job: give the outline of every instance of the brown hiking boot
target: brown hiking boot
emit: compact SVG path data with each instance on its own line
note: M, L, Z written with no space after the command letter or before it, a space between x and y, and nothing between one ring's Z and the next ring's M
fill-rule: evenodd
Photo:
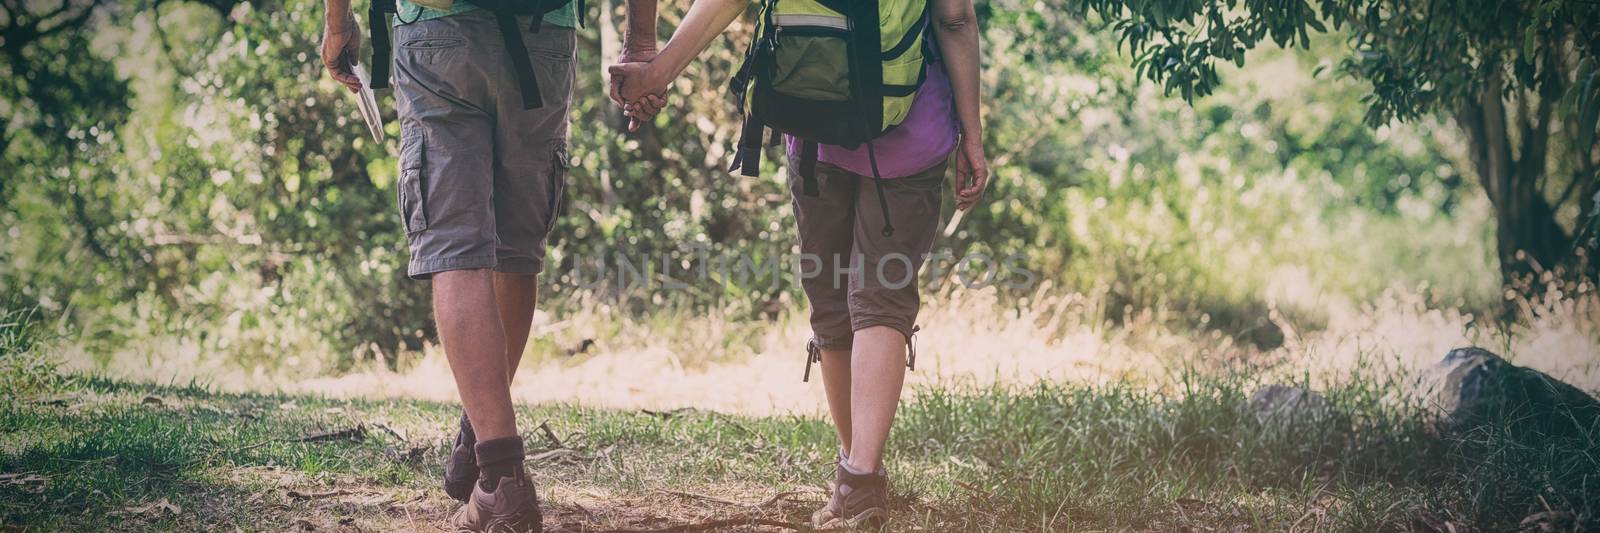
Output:
M542 517L535 488L525 473L519 469L515 475L499 479L496 489L492 492L485 492L479 483L474 483L470 498L450 520L450 525L456 532L489 533L542 533Z
M458 432L444 468L444 489L449 496L458 501L467 502L479 477L480 470L476 462L475 446L476 438L467 416L463 412Z
M885 523L889 516L887 475L880 473L857 475L848 472L842 465L836 467L836 476L830 501L812 515L812 526L819 530L831 530L864 528L877 529Z

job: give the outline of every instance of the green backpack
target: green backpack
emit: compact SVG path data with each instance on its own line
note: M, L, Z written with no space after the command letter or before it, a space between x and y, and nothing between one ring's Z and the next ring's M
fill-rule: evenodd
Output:
M759 175L760 155L767 128L771 130L774 144L782 133L801 139L798 174L802 177L804 194L816 196L815 163L818 143L854 149L866 143L874 175L879 180L871 141L898 126L906 117L925 77L931 51L926 36L929 0L763 0L755 36L730 84L730 93L746 120L730 169L751 177ZM894 232L885 215L885 236Z

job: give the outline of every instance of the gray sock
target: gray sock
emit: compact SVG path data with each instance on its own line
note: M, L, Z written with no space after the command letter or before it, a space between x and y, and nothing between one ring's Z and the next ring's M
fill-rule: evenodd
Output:
M494 492L501 478L515 476L521 469L525 454L523 442L520 437L507 437L478 442L474 445L477 463L480 469L479 485L486 492Z

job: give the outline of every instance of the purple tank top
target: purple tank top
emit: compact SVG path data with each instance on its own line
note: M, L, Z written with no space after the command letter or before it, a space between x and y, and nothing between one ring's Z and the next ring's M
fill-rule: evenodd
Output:
M946 159L957 143L958 130L949 80L941 62L931 62L927 68L927 77L914 99L907 116L900 125L872 142L880 177L885 179L911 176L930 168ZM818 148L818 161L836 166L855 174L866 176L873 175L866 145L853 150L834 145L821 144ZM795 160L800 150L801 140L792 136L785 136L791 161Z

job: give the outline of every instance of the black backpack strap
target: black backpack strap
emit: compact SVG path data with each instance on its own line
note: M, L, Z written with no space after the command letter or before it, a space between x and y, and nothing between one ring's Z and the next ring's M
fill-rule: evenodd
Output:
M752 42L746 50L745 56L728 85L728 91L729 97L736 109L742 112L746 112L746 94L754 75L755 59L759 55L758 47L762 46L758 38L757 42Z
M821 348L814 337L808 341L806 347L806 362L802 382L808 382L812 364L821 362Z
M729 95L736 108L743 112L746 107L746 93L756 73L757 63L767 57L765 51L774 47L775 31L772 12L774 0L763 0L761 11L761 21L758 28L758 32L747 47L742 61L730 80L728 88Z
M872 172L872 176L876 189L879 204L883 222L883 227L880 233L885 237L892 237L895 230L892 224L889 212L889 206L885 194L884 181L881 177L879 172L873 145L870 141L867 144L867 150L869 158L869 162Z
M390 70L392 62L392 43L389 32L389 25L387 14L397 12L396 0L371 0L368 12L369 34L372 50L371 67L369 87L373 89L380 89L389 87Z
M764 125L753 116L746 116L739 141L729 171L741 171L742 176L755 177L759 175L760 167L760 156L762 149Z
M803 194L810 197L817 197L820 193L816 173L816 167L818 159L819 146L817 142L805 138L802 142L799 156L798 171L802 179Z
M506 46L521 93L524 109L536 109L544 106L529 54L518 27L515 15L505 10L497 10L495 15Z

